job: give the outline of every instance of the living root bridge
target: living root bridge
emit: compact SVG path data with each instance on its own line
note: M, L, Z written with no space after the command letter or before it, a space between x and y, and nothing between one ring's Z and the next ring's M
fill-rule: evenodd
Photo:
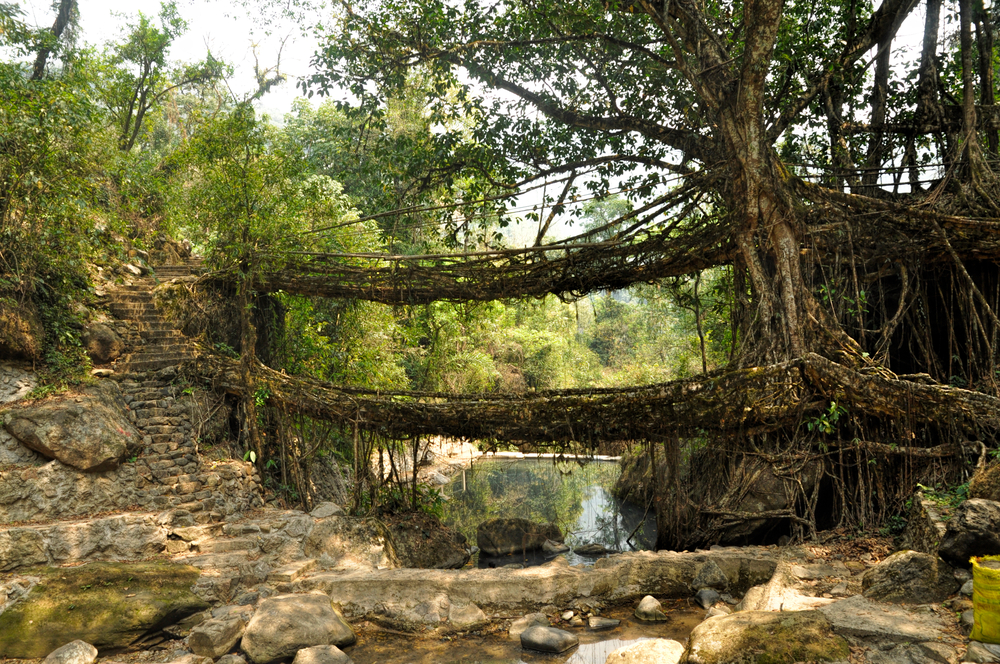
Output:
M462 396L437 393L401 392L386 393L341 387L285 375L258 364L253 369L254 388L242 384L237 362L213 356L197 360L192 369L214 379L218 387L244 397L266 386L271 404L319 419L349 424L387 438L404 439L420 435L439 435L510 442L554 443L576 441L590 444L628 440L654 440L701 435L706 432L724 436L771 431L799 423L807 415L821 411L831 400L847 407L852 416L872 415L914 424L932 422L947 423L976 439L983 428L996 429L1000 424L1000 399L976 392L859 373L812 353L783 363L634 388L549 391L517 395Z
M616 290L639 282L654 282L667 277L684 275L729 262L731 250L723 227L710 225L673 239L666 231L645 238L578 244L556 244L530 248L478 252L467 254L444 254L417 256L392 256L377 254L310 254L294 256L279 270L263 274L253 286L263 292L281 291L317 297L352 298L390 304L416 305L440 301L489 301L509 298L580 295L601 290ZM209 281L235 281L234 277L223 272L206 276Z

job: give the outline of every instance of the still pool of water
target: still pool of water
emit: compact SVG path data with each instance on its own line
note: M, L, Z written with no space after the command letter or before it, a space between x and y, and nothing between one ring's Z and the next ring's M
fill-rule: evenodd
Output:
M668 638L685 642L691 631L703 618L704 610L689 607L686 602L663 604L671 620L660 624L641 623L632 616L629 609L622 608L610 611L605 615L622 619L622 625L609 632L592 632L587 629L569 629L580 638L580 645L562 654L547 654L522 649L518 642L498 636L464 636L450 640L436 638L424 639L383 632L369 634L362 630L357 644L344 650L356 664L605 664L608 655L619 648L639 640L654 638Z
M650 550L655 543L655 520L652 511L614 498L610 491L620 472L618 463L605 461L556 461L552 459L478 460L471 468L459 473L447 487L442 521L463 533L473 544L476 540L476 529L479 523L496 517L520 517L536 522L554 522L565 536L566 544L574 548L586 544L598 544L611 551ZM547 558L539 552L489 559L483 557L474 562L481 567L500 566L513 563L542 564ZM571 552L566 554L571 565L592 565L597 556L583 556Z

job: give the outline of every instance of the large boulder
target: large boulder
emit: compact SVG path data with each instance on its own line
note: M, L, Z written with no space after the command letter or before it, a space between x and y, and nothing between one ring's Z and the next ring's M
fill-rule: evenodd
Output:
M562 533L556 525L535 523L522 518L497 518L481 523L477 529L477 544L483 554L490 556L501 556L541 549L547 540L563 541Z
M983 499L969 499L956 508L948 521L945 535L940 544L938 554L948 563L956 567L971 568L970 558L974 556L993 555L1000 554L1000 503Z
M567 631L545 626L533 626L523 632L520 637L522 648L543 652L556 653L561 653L579 644L579 637Z
M188 637L188 644L192 652L201 656L216 659L229 652L241 638L246 627L246 623L241 616L237 614L207 620L194 627Z
M92 323L85 327L81 339L83 346L93 363L99 365L108 363L121 356L125 349L125 343L117 333L108 325L101 323Z
M330 564L346 567L377 569L386 568L399 568L401 564L392 545L392 539L385 525L376 519L368 518L363 519L335 516L318 520L303 541L303 549L306 556L321 559Z
M81 640L75 640L55 650L46 657L43 664L94 664L98 655L98 650L93 646Z
M605 664L678 664L686 650L683 645L675 640L658 638L638 641L622 647L612 652L607 658Z
M302 595L282 595L263 600L247 626L241 642L241 648L255 664L266 664L295 656L299 650L313 646L328 645L342 646L354 644L356 637L354 632L334 608L329 597L322 594L306 594Z
M405 514L392 519L386 524L392 546L402 567L433 569L455 569L463 567L472 556L466 546L466 539L464 535L444 525L428 514Z
M44 328L35 308L30 302L18 303L0 296L0 359L13 359L36 360L41 358L44 335Z
M863 596L876 601L906 604L923 604L943 601L959 590L959 584L954 575L954 569L935 555L913 551L899 551L865 572L862 583Z
M208 608L208 604L190 591L201 573L195 567L166 562L144 563L95 563L69 568L37 568L30 573L38 582L0 615L0 653L8 658L43 658L60 646L78 638L102 650L128 647L138 640Z
M847 661L850 654L849 645L844 638L834 633L828 619L820 611L787 611L783 612L747 611L711 618L696 626L690 635L687 662L691 664L791 664L802 661L817 662Z
M116 468L123 457L141 442L141 437L126 415L126 407L117 384L110 381L100 381L97 385L87 388L80 394L67 397L37 406L8 411L4 416L4 425L7 431L24 445L44 456L86 472L99 472Z

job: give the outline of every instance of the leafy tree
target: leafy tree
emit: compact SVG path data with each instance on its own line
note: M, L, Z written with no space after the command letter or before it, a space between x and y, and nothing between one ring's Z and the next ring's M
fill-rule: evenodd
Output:
M161 4L158 25L149 17L139 12L135 23L126 24L126 40L109 46L104 55L106 72L100 84L100 94L111 114L118 132L118 147L124 152L130 151L140 136L147 113L173 91L188 86L205 83L224 76L230 69L208 53L204 61L188 65L168 65L167 54L173 41L187 30L187 24L178 13L176 3L172 1Z

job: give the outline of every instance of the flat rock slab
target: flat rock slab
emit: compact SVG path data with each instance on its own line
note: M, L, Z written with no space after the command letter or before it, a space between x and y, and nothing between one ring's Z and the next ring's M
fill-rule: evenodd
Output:
M688 664L752 664L791 664L804 661L816 662L823 661L831 662L846 661L850 653L849 645L843 637L834 633L832 623L819 611L799 611L781 612L747 611L729 615L712 618L695 627L690 636L687 660Z
M489 613L500 611L528 611L547 604L563 606L574 596L609 602L637 600L650 593L665 598L686 598L691 596L690 583L705 562L712 559L733 581L737 592L742 593L751 585L768 582L777 567L772 552L750 548L716 553L643 552L620 554L598 560L593 568L571 567L561 557L545 565L521 569L435 570L398 569L333 571L309 574L292 585L296 592L319 590L335 598L347 617L363 617L388 604L415 606L446 589L451 602L476 604Z
M862 596L857 595L850 598L834 602L818 609L828 619L838 634L862 638L871 637L890 640L900 643L918 641L932 641L945 638L948 634L946 625L942 619L934 614L922 612L912 612L900 606L873 602Z
M598 631L613 629L619 626L621 620L594 616L593 616L588 619L588 626L591 630Z
M678 664L685 651L684 645L674 640L666 639L649 639L627 645L612 652L607 658L605 664Z
M522 648L544 652L561 653L579 644L579 640L577 636L569 632L552 627L534 626L524 631L520 637Z
M842 578L850 577L852 573L843 562L837 561L833 563L813 563L797 565L792 565L790 569L790 573L797 578L805 580L817 580L831 577Z
M172 563L96 563L70 568L36 568L29 572L39 579L33 588L0 615L0 653L9 658L42 658L67 642L80 639L100 649L125 648L142 636L176 623L188 616L208 608L208 604L190 592L200 573L196 568Z

